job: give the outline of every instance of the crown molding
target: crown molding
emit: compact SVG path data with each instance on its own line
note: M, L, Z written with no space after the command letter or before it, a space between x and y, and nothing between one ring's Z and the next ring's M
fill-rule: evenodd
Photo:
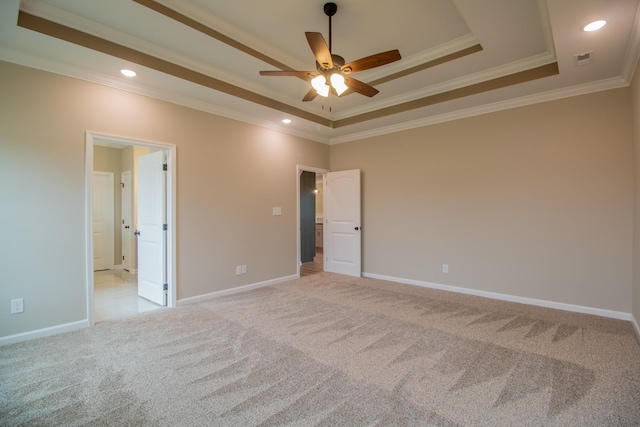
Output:
M620 76L595 82L559 89L522 97L451 112L425 118L350 134L339 137L330 138L330 145L333 145L412 129L456 120L501 111L529 105L551 101L607 90L615 89L628 86L628 82Z
M254 125L325 144L329 144L329 138L291 128L277 125L270 121L258 119L250 114L245 114L239 111L221 107L216 105L172 92L144 86L138 83L134 84L111 76L87 71L79 67L72 66L11 50L0 46L0 60L89 82L137 94L202 111L219 116Z
M640 58L640 4L636 10L636 14L630 38L628 42L622 67L622 71L621 74L623 79L629 83L631 82L639 60Z
M410 69L441 58L445 56L459 52L463 50L481 44L473 34L466 35L407 57L403 57L401 61L397 61L380 68L377 68L364 71L358 73L358 79L369 81L377 80L392 75L403 72Z
M289 54L282 50L275 47L261 39L223 20L206 9L189 2L185 2L180 0L152 0L158 3L223 34L228 37L279 61L292 66L290 68L304 70L309 68L309 63Z
M553 34L547 0L538 0L538 5L540 13L540 20L541 24L546 47L549 54L556 58L555 44Z
M556 60L555 56L548 53L544 53L518 61L459 78L451 80L393 97L390 97L377 102L373 102L337 113L333 116L335 121L367 113L400 104L412 101L445 92L469 86L483 82L550 64Z
M298 100L288 96L283 96L282 92L274 90L265 90L264 86L252 81L241 78L236 74L201 61L197 61L190 57L175 51L161 47L156 44L112 28L48 4L44 3L40 0L30 0L19 7L22 11L77 30L90 35L151 55L155 57L206 75L213 76L217 79L233 85L287 104L296 104ZM303 105L300 109L316 114L310 107Z

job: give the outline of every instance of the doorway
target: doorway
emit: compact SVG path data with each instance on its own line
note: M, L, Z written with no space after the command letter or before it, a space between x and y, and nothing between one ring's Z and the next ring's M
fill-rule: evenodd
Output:
M131 183L136 181L137 164L133 160L128 163L124 162L122 168L116 175L119 179L116 198L116 222L117 236L115 244L116 264L111 269L93 273L96 269L94 264L93 189L90 183L85 186L85 198L87 231L86 260L87 316L90 325L106 318L120 317L138 313L159 307L150 302L138 297L138 282L136 238L133 234L136 224L135 220L138 198L136 186ZM128 159L131 152L136 151L138 157L150 152L161 153L165 159L166 189L161 190L167 203L164 210L164 238L166 238L166 255L163 255L160 267L167 296L166 305L173 308L176 304L176 285L175 214L176 170L175 145L88 132L85 136L85 176L93 177L94 166L103 167L95 164L94 152L102 150L104 146L124 151L123 158ZM123 203L126 193L130 194L131 204ZM125 186L129 184L127 191L121 191L121 186Z
M324 208L323 195L324 191L323 176L329 170L297 165L297 215L298 247L296 263L298 267L297 276L302 277L323 272L323 214Z

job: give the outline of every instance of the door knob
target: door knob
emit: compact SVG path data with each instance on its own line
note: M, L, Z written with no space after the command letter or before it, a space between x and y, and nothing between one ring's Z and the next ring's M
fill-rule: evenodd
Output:
M140 231L138 230L137 229L134 233L134 235L139 236L140 235Z
M359 229L359 227L355 227L355 230L358 231Z
M129 229L131 227L129 226L125 226L125 229Z

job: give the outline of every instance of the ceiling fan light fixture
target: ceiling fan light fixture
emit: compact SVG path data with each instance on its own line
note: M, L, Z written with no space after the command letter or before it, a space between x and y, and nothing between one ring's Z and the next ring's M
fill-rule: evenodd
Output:
M342 93L344 93L348 88L344 82L344 78L341 74L335 73L331 75L330 79L332 87L335 89L339 97Z
M324 97L328 97L330 88L326 83L327 83L326 79L324 75L319 75L317 76L311 80L311 84L318 94L319 95Z
M325 84L319 89L316 89L316 90L318 94L319 95L323 97L327 97L329 96L330 86L329 86Z
M323 75L319 75L317 76L311 80L311 84L313 88L317 91L321 90L323 86L326 86L326 79Z
M329 19L329 44L327 44L322 34L318 32L304 32L308 43L315 58L316 67L317 71L297 71L288 69L276 71L260 71L260 75L267 76L294 76L311 82L312 89L308 90L302 101L312 101L316 96L329 97L332 87L334 93L340 96L349 90L370 97L376 95L379 91L372 86L351 77L342 75L366 70L384 65L400 60L401 56L397 49L383 52L346 63L343 57L332 53L332 32L331 17L337 12L337 5L333 3L326 3L323 10Z

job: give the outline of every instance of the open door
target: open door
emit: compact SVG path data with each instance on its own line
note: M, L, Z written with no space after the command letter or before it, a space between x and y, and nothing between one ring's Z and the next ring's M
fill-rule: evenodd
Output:
M138 229L136 233L138 237L138 295L160 305L167 306L166 251L166 168L164 161L164 152L158 151L138 158L138 210L137 219Z
M361 275L361 219L360 184L360 170L347 170L349 171L330 172L325 175L325 204L326 210L324 214L324 254L325 258L324 267L325 271L360 277Z

